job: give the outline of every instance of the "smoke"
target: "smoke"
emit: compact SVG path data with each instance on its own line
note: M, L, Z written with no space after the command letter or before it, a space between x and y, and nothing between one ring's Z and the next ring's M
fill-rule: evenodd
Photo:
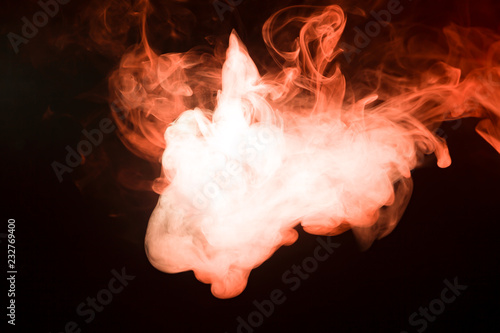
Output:
M442 32L449 48L442 52L433 47L422 50L419 37L406 37L407 30L393 39L376 69L359 71L349 83L341 71L342 48L339 43L346 24L346 16L338 5L320 8L300 6L282 9L270 17L263 26L263 39L276 65L261 74L236 32L231 33L225 56L219 43L211 54L199 48L187 52L158 55L149 47L144 33L142 43L123 57L120 67L111 77L110 86L115 95L114 102L128 111L128 119L116 119L124 143L136 154L152 161L161 159L162 171L153 188L161 195L149 222L146 238L146 249L149 260L157 269L171 273L192 270L200 281L212 285L212 293L219 298L233 297L244 291L250 271L271 256L280 246L293 244L298 236L295 227L300 224L306 232L321 235L333 235L352 229L363 248L394 230L404 211L412 192L411 171L420 165L426 155L436 154L438 167L449 167L451 160L445 140L434 133L443 121L468 117L482 118L477 127L478 133L500 152L499 109L500 96L499 37L491 31L450 25ZM426 63L425 69L413 63Z

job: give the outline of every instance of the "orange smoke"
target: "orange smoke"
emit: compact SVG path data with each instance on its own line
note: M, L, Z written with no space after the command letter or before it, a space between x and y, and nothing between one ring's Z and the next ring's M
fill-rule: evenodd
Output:
M212 285L212 293L219 298L233 297L244 291L250 271L268 258L281 246L293 244L299 235L294 229L299 223L309 234L334 235L352 228L364 248L392 231L404 212L412 191L411 171L421 163L424 155L435 153L439 167L448 167L451 161L445 140L433 133L443 121L467 117L481 117L476 131L500 152L500 97L499 37L490 31L449 26L444 32L450 48L447 53L425 53L419 46L419 40L407 40L404 50L396 37L379 69L360 72L356 82L347 82L341 71L338 59L343 51L338 45L347 20L340 6L332 5L325 8L291 7L275 13L263 26L263 38L278 68L261 74L235 31L231 34L225 58L218 48L212 55L198 48L188 52L158 55L150 48L144 33L142 43L122 58L120 67L111 77L110 84L115 103L129 111L127 119L116 119L124 143L136 154L152 161L161 161L163 170L154 187L161 196L149 222L146 238L146 252L151 263L160 270L171 273L193 270L198 280ZM412 64L415 60L428 64L427 69L416 74ZM400 69L384 67L387 62Z

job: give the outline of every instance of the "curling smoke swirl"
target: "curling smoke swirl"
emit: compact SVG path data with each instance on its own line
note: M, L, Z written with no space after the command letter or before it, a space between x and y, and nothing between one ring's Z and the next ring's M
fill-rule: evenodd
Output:
M364 77L372 80L373 88L368 84L353 95L349 90L337 59L342 52L338 45L346 21L342 9L336 5L323 8L287 8L276 13L263 25L264 40L279 69L261 75L236 33L231 34L225 57L194 50L184 53L157 55L150 49L145 38L140 46L123 57L121 65L109 81L122 107L129 111L129 119L116 119L124 142L135 153L152 160L158 159L161 153L162 174L153 187L161 196L149 222L146 238L146 250L151 263L160 270L171 273L193 270L199 280L212 285L212 293L219 298L233 297L244 291L250 271L271 256L280 246L293 244L298 236L295 227L300 224L309 234L334 235L351 228L364 247L391 232L401 218L412 191L411 171L420 164L424 155L435 153L439 167L447 167L451 161L445 141L433 133L443 121L463 117L481 117L477 131L499 151L499 87L490 83L499 76L499 68L495 61L500 45L496 34L485 37L487 49L474 56L474 64L471 68L435 57L433 64L416 81L378 71L366 72ZM453 25L445 31L452 45L464 45L462 28ZM299 31L292 38L290 31Z

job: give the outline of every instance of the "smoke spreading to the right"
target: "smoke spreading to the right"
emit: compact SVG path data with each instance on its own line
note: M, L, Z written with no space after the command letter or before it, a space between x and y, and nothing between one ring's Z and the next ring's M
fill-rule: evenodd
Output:
M113 104L127 111L127 119L116 118L123 142L135 153L163 167L153 187L161 196L150 219L146 239L147 255L156 268L170 273L193 270L200 281L212 284L213 295L222 298L234 297L244 290L251 270L269 258L280 246L293 244L297 238L297 225L312 234L333 235L352 229L363 248L368 248L373 241L389 234L401 218L412 193L412 172L434 153L438 167L446 168L452 163L445 139L440 136L439 126L444 122L471 117L480 119L476 132L500 152L500 37L494 30L450 23L440 27L397 20L398 15L410 16L411 1L379 2L366 10L348 3L322 6L284 6L269 17L262 27L262 38L268 53L253 52L235 32L223 38L210 38L210 47L199 47L183 53L162 53L153 50L148 41L148 13L154 12L154 4L142 1L142 41L122 57L121 65L110 77ZM349 31L350 41L343 37L347 22L347 13L353 17L362 17L366 23Z

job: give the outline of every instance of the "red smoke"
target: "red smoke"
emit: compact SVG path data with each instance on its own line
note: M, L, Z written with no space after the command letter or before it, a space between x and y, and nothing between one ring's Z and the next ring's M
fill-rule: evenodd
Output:
M192 270L200 281L212 284L212 293L219 298L234 297L244 290L250 271L271 256L280 246L293 244L298 237L294 228L299 224L310 234L334 235L352 228L364 248L392 231L404 212L412 191L411 171L422 162L424 155L435 154L439 167L448 167L451 161L446 142L434 133L443 121L469 117L480 117L477 132L500 152L500 51L500 37L490 30L449 25L440 35L446 42L445 49L419 35L411 36L411 29L401 29L384 48L376 68L359 71L348 83L341 70L344 47L339 43L347 21L341 6L334 5L321 8L301 6L282 9L270 17L263 26L263 39L275 63L275 67L259 71L237 33L231 34L225 56L218 47L210 53L197 49L182 53L157 54L149 47L144 26L147 14L142 15L142 42L123 56L120 66L109 79L114 101L127 112L129 118L116 120L124 143L136 154L155 162L161 161L163 170L153 187L161 196L149 222L146 238L146 250L151 263L160 270L171 273Z

